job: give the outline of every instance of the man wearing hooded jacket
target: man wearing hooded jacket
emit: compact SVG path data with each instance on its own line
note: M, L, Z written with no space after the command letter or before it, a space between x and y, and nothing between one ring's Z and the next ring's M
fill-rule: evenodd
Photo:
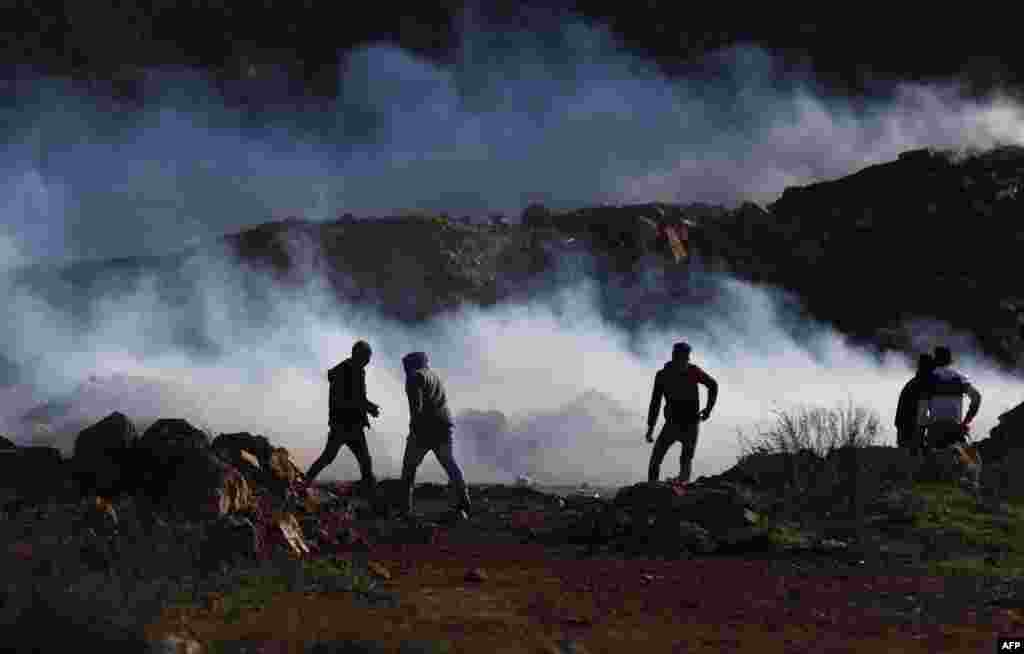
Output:
M453 441L452 436L454 425L441 378L429 367L427 354L423 352L411 352L401 359L406 373L406 390L410 411L410 430L403 459L402 478L405 491L403 513L412 516L415 477L417 469L427 452L432 451L454 486L456 497L455 518L467 519L470 511L470 501L463 475L453 456Z
M660 475L660 466L669 448L676 442L681 443L679 481L688 482L692 471L692 461L696 447L700 422L708 419L717 400L718 388L717 382L700 368L689 362L691 347L684 342L674 344L672 359L656 375L649 409L646 439L648 443L654 442L649 465L648 482L658 482ZM656 441L652 437L663 397L665 401L665 423ZM708 389L708 399L704 409L700 410L698 384L703 385Z

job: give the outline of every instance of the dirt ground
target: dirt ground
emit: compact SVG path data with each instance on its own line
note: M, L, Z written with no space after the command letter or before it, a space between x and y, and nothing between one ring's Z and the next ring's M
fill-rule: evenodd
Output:
M580 556L576 548L553 549L508 538L510 532L483 530L476 517L470 523L445 531L434 544L374 544L362 557L386 577L380 586L395 599L395 604L371 606L350 593L282 593L228 625L214 608L169 608L149 633L187 632L201 642L246 640L263 644L245 651L301 651L302 645L316 640L361 639L377 641L396 650L403 641L448 640L451 652L561 652L620 653L641 646L643 652L989 652L998 634L1024 633L1024 613L1014 608L986 608L967 596L950 579L827 564L803 565L797 562L719 556L672 560L626 558L608 555ZM420 505L429 519L444 510L444 502ZM510 504L500 510L511 511L510 522L525 523ZM483 578L471 579L466 574L480 569ZM575 649L557 643L571 640Z

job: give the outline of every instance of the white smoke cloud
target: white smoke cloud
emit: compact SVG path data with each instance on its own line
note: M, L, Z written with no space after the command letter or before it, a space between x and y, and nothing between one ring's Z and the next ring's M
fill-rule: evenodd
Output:
M261 326L246 319L241 283L244 273L217 256L206 255L187 265L197 280L199 314L188 316L159 299L154 282L141 283L132 294L96 300L96 314L102 316L89 331L74 330L56 309L38 304L12 327L24 355L73 401L53 421L58 444L69 452L76 430L119 409L144 428L156 417L182 417L215 433L245 431L263 434L292 451L300 464L308 467L325 443L328 388L325 371L347 356L354 341L365 337L374 345L374 358L367 371L369 394L383 409L368 435L378 475L397 476L409 423L400 360L407 351L424 350L447 383L452 411L500 411L508 418L508 429L487 455L475 444L472 421L456 431L456 449L472 482L509 482L524 473L545 483L619 485L645 478L650 446L643 441L652 376L668 357L673 342L686 339L694 346L693 360L720 382L720 398L713 418L703 424L693 472L711 475L731 465L740 452L738 430L750 435L772 420L772 411L808 405L835 407L850 401L878 412L887 431L884 442L894 442L891 426L899 389L913 372L902 358L877 359L872 353L853 348L827 326L798 341L791 333L774 291L729 279L721 280L722 300L710 307L687 307L689 327L646 333L636 342L627 332L598 318L592 283L561 287L550 299L486 309L466 309L441 317L427 328L406 327L336 305L315 276L299 290L273 289L270 318ZM1016 405L1018 382L992 371L984 361L964 356L957 363L981 388L985 400L974 433L984 436L1001 412ZM212 357L193 356L174 346L172 330L183 319L205 336L218 354ZM344 449L324 477L357 478L356 461ZM421 480L444 481L442 469L428 457ZM677 450L669 451L662 474L676 474ZM32 437L23 424L13 435L22 442Z
M413 207L462 213L513 212L537 198L556 208L631 201L767 202L788 186L840 176L919 146L976 147L1024 139L1020 107L1001 97L982 102L964 101L952 87L902 86L889 99L862 106L848 99L824 96L755 48L737 48L717 54L723 74L714 81L670 80L618 49L605 30L570 25L557 46L521 33L502 46L491 33L472 32L455 67L440 67L393 48L376 46L351 54L341 70L343 97L320 116L273 113L258 127L221 105L215 93L193 74L163 71L153 77L162 97L138 114L102 112L92 100L55 81L39 84L40 95L0 114L6 148L0 156L0 244L18 263L161 252L292 211L320 220L347 211L366 215ZM514 471L562 482L625 483L645 477L649 447L643 440L651 381L677 339L693 343L695 361L721 382L717 413L702 428L694 473L710 474L730 465L739 451L735 432L771 419L771 409L799 404L835 405L850 400L878 411L888 427L901 385L912 373L901 359L877 360L821 325L798 339L776 292L725 279L715 303L681 309L673 330L642 327L630 333L600 319L592 280L562 286L553 297L446 315L417 329L385 321L365 307L338 305L315 273L301 290L284 290L212 252L188 263L183 300L151 278L126 293L110 291L91 302L87 325L2 278L8 302L0 311L0 351L23 368L31 387L4 388L3 429L22 440L32 437L14 418L41 400L70 393L79 399L55 419L59 443L68 451L75 427L120 409L143 426L155 417L181 417L217 432L248 431L265 434L307 466L317 456L326 436L327 369L348 355L352 342L365 337L376 347L367 382L383 413L369 436L378 475L397 475L408 423L399 358L408 351L425 350L446 380L453 410L500 410L510 418L508 434L493 460L475 458L466 435L457 443L471 481L510 481ZM1001 412L1017 404L1017 383L970 356L960 359L985 396L976 431L983 436ZM357 477L355 462L345 450L324 476ZM255 308L242 300L252 285L266 290L267 302ZM293 246L311 272L319 253L298 241ZM183 333L204 341L204 356L182 348ZM441 469L428 458L420 478L443 480ZM674 475L676 452L670 451L662 472Z

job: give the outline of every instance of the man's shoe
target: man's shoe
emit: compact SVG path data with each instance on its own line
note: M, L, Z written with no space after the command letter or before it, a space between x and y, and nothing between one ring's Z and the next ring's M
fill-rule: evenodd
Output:
M454 524L468 521L470 516L468 510L461 508L456 508L447 517L447 522Z

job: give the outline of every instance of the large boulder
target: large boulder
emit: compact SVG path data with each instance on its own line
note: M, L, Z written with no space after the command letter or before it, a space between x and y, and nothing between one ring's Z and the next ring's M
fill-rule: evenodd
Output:
M266 486L273 483L271 461L274 449L266 437L242 432L243 433L221 434L212 441L212 448L216 455L233 466L242 473L254 488Z
M141 487L156 500L162 500L168 492L170 484L178 476L178 466L185 461L208 451L210 443L207 435L182 419L161 419L152 424L136 442L132 455L132 465L138 470Z
M115 412L80 432L74 443L72 462L73 474L81 492L86 495L90 494L108 496L117 495L128 488L133 471L124 469L130 465L127 450L133 447L138 437L134 424L122 413Z
M162 505L171 512L191 520L217 519L230 513L248 511L254 507L254 494L245 477L235 468L218 457L211 451L199 451L192 456L182 459L174 468L175 474L170 478Z
M751 527L758 522L759 516L755 510L755 499L740 486L722 483L695 484L675 501L675 513L682 519L697 524L706 529L714 536L720 537L733 530Z
M223 460L216 454L207 435L183 420L165 420L156 421L139 439L134 450L134 464L141 468L141 487L159 509L191 519L214 519L232 512L249 510L253 507L254 497L252 486L236 468Z
M630 514L630 546L677 552L684 549L706 552L714 551L718 542L736 544L759 537L760 515L754 510L757 500L754 494L740 485L718 479L700 481L684 486L667 483L642 483L621 489L613 501L613 506Z
M4 449L0 449L0 501L6 502L15 499L30 503L44 502L49 500L62 501L70 500L76 495L70 469L57 448L42 446L31 446Z
M186 457L193 453L209 449L211 445L210 437L204 432L196 428L183 419L160 419L151 425L137 441L136 447L146 451L162 462L182 457Z
M255 435L245 432L238 433L222 433L215 438L211 445L218 454L229 461L240 459L240 453L244 451L254 455L263 468L268 466L274 448L266 437L261 435Z

